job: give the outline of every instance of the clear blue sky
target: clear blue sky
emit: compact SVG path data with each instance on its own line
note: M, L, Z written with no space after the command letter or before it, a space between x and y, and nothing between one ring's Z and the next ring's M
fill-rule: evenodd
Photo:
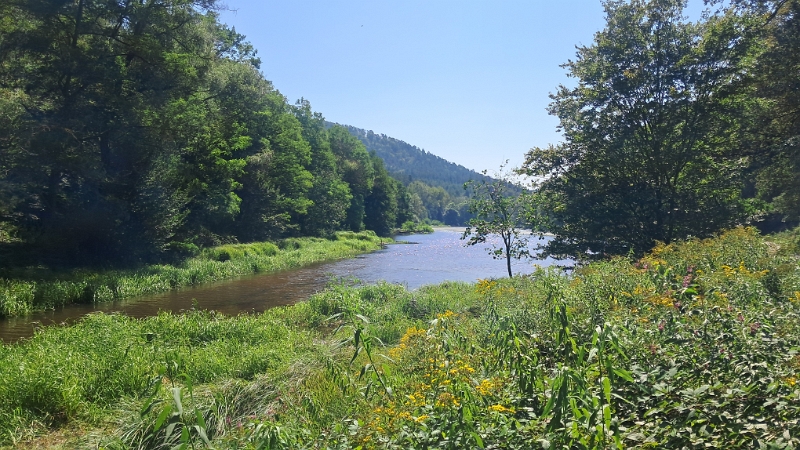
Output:
M560 65L575 55L575 45L591 45L594 33L604 27L604 14L600 0L502 0L498 1L446 0L226 0L229 10L221 13L221 20L248 37L262 60L262 72L292 103L303 96L330 121L352 125L406 141L439 156L472 169L495 171L506 158L517 167L528 148L559 142L558 121L547 114L548 96L560 84L572 83ZM699 17L702 1L691 0L692 17Z

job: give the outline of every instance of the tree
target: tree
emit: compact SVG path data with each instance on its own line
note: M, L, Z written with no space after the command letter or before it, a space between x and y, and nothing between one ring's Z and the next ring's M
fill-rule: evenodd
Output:
M501 246L494 245L490 253L494 259L505 259L509 277L513 277L511 266L511 260L529 256L527 245L528 237L522 230L525 207L525 194L515 194L510 191L510 184L506 176L501 173L497 179L490 181L486 179L477 182L472 180L464 185L473 191L468 210L475 216L470 219L461 239L467 241L466 245L475 245L481 243L485 243L490 236L495 235L499 236L502 242Z
M398 203L397 200L397 181L390 177L383 164L383 161L376 155L372 152L371 158L374 176L371 190L365 199L364 207L365 211L364 223L366 228L375 232L380 236L389 236L396 224Z
M443 220L446 225L453 226L458 226L460 223L460 217L458 211L452 203L450 203L447 208L445 212Z
M397 214L395 226L399 228L404 223L410 221L415 222L419 222L419 220L415 220L414 210L412 208L412 196L401 182L396 181L397 193L396 197L397 199Z
M443 221L446 208L451 198L445 189L439 186L432 186L420 181L413 181L408 186L408 191L417 196L421 201L427 210L427 217L432 220Z
M755 185L759 198L770 203L771 208L781 219L789 221L800 221L800 75L800 0L750 0L735 3L733 10L743 17L749 18L756 35L758 54L747 67L747 77L737 87L759 101L746 111L750 119L741 148L743 156L749 157L755 173Z
M314 178L313 186L309 192L308 196L312 203L308 208L308 213L301 218L303 232L311 235L328 234L339 229L345 220L347 211L352 201L352 196L347 183L341 179L337 169L336 157L332 151L325 125L324 119L320 113L313 113L309 102L304 99L300 99L294 108L296 116L303 126L303 137L310 143L312 155L310 170Z
M347 210L345 224L351 231L360 231L364 229L365 205L365 200L371 191L374 178L374 171L371 158L364 145L344 128L340 126L334 126L328 132L331 149L337 159L337 169L342 178L348 185L352 196L350 205Z
M189 142L178 134L205 120L194 121L194 113L207 113L196 100L213 64L226 56L215 54L214 16L202 14L216 6L213 0L168 0L147 2L82 0L70 2L7 1L0 5L0 97L11 102L2 109L11 112L12 135L0 142L0 165L16 204L10 215L26 243L46 249L49 254L71 259L137 257L162 250L183 224L185 205L192 200L186 185L182 185L175 166L188 151L219 150L208 142ZM168 121L180 128L172 131L165 126L167 114L182 101L187 102L186 121ZM237 185L229 182L227 195ZM189 144L183 148L171 144Z
M630 0L605 2L607 28L596 34L593 46L579 47L576 58L563 65L578 82L576 87L559 86L548 111L559 118L565 144L530 150L521 173L540 178L539 191L551 201L551 231L555 236L544 249L547 254L589 258L648 251L656 241L670 241L691 235L703 237L743 219L744 208L741 196L743 162L728 154L736 141L738 111L743 95L728 89L740 75L740 64L748 49L738 42L743 34L741 21L714 16L701 23L687 23L682 16L684 0Z

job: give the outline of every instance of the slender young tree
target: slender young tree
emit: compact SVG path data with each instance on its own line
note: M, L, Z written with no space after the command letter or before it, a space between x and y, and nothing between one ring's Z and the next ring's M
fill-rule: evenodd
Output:
M528 245L528 234L522 229L524 225L525 205L524 194L516 194L510 191L510 186L507 177L503 176L502 169L500 175L497 179L491 180L471 181L465 184L465 189L471 190L472 194L469 205L469 212L475 216L470 219L461 239L467 241L465 245L475 245L484 243L492 236L499 236L501 240L501 245L494 245L490 252L494 259L505 259L509 277L513 277L511 265L512 259L519 259L529 256Z

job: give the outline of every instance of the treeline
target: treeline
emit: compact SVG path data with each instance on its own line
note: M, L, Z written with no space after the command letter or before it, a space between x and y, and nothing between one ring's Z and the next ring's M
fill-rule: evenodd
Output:
M357 231L366 228L383 235L412 217L408 190L388 174L380 158L366 150L363 144L342 127L326 128L324 119L303 100L292 106L260 73L256 52L242 35L218 22L217 0L75 1L0 0L0 239L5 260L33 261L45 256L53 263L141 262L195 252L199 247L231 242L263 240L300 235L324 235L340 229Z
M465 191L465 183L471 180L488 179L488 177L443 159L398 139L347 125L343 125L350 133L361 141L370 152L374 153L383 160L390 175L405 185L407 189L409 210L415 221L454 226L466 225L471 216L469 212L469 193ZM329 126L339 126L330 123Z
M694 23L682 14L687 2L680 0L605 1L607 27L596 34L593 45L578 47L576 57L563 65L577 82L574 87L558 86L548 111L559 118L564 143L530 150L521 172L539 180L532 210L539 213L538 228L555 234L543 253L594 258L617 254L642 254L659 242L670 242L691 236L704 237L736 224L753 223L768 231L791 226L800 221L800 0L747 0L731 2L707 1L711 13Z

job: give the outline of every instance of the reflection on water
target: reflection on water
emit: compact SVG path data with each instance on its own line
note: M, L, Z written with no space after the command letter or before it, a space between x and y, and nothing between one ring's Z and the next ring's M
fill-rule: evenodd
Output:
M291 304L305 299L324 288L331 279L348 278L353 277L365 283L372 283L382 280L403 285L412 290L428 284L434 284L449 280L471 282L481 278L497 278L507 276L504 260L494 260L487 253L488 244L464 248L459 232L451 230L438 230L432 234L403 236L398 238L410 243L389 246L385 249L347 260L315 265L280 273L259 275L123 301L91 305L71 305L60 310L40 313L22 318L0 320L0 339L7 342L32 335L35 326L69 323L92 311L119 312L135 317L151 316L161 311L179 311L191 308L194 304L201 309L215 310L225 314L233 315L243 312L260 312L272 307ZM531 261L514 261L512 268L514 273L529 273L534 269ZM553 260L535 261L541 266L553 264Z

